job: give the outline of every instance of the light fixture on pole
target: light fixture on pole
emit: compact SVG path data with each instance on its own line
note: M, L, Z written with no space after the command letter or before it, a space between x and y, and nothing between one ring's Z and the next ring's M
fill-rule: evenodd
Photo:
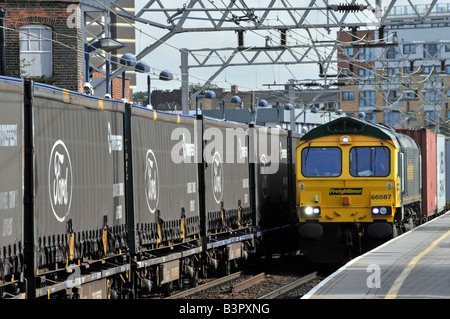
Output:
M137 63L135 67L135 71L140 73L150 73L150 68L145 62L141 61ZM151 99L151 75L147 74L147 100L148 102L147 107L152 108ZM170 71L164 70L160 72L159 76L159 80L165 81L169 81L173 80L173 75Z
M198 100L201 98L211 99L215 99L216 97L216 96L215 92L209 90L207 91L206 91L204 95L197 95L196 98L196 116L198 113Z
M120 60L120 64L129 68L130 70L133 66L133 70L137 63L136 58L133 54L129 53L125 53L121 58ZM122 74L122 94L124 100L126 98L125 89L125 80L126 70L124 70Z
M90 53L96 50L96 49L100 49L104 51L109 55L110 52L123 48L126 45L121 42L111 38L107 37L108 38L102 38L91 44L87 43L85 45L85 82L88 83L90 78L89 64L90 58ZM105 60L106 82L106 94L110 94L110 83L109 79L110 73L110 60L108 55Z
M242 102L240 97L236 95L232 97L230 101L232 103L239 104L241 107L241 104ZM222 99L222 119L225 120L225 101L226 100Z

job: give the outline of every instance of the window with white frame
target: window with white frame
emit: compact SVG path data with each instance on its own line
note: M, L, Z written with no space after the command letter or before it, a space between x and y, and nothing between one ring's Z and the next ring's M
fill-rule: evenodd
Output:
M52 76L52 32L50 28L40 25L28 25L19 28L20 35L20 66L22 75L29 76Z

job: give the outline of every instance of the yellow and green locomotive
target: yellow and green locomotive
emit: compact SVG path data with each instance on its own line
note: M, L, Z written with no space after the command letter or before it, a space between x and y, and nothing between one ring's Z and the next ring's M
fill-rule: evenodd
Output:
M421 184L421 160L419 147L413 139L397 132L391 128L380 124L349 117L342 117L314 129L303 136L297 146L296 154L297 198L297 211L300 223L299 229L302 249L306 256L317 262L340 262L346 260L353 255L358 254L420 223Z

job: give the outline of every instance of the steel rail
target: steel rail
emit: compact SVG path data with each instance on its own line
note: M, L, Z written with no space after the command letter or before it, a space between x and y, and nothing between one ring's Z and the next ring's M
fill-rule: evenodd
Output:
M176 299L188 296L193 294L210 288L224 283L240 277L243 273L244 272L240 271L225 277L223 277L218 279L198 286L181 292L175 294L171 296L164 298L167 299Z
M307 275L301 278L290 283L275 290L258 298L259 299L274 299L279 296L297 287L298 286L303 284L316 278L317 276L317 272L313 272L313 273Z

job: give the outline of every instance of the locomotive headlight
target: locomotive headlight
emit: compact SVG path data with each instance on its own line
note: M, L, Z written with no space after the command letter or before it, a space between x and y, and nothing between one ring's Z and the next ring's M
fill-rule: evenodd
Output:
M320 207L314 207L308 206L306 207L302 207L302 215L310 217L317 216L319 216L321 212Z
M351 141L351 140L349 136L342 136L340 139L340 143L345 145L347 144L352 144L350 143Z
M392 210L391 207L387 206L379 206L377 207L372 207L372 215L391 215Z

